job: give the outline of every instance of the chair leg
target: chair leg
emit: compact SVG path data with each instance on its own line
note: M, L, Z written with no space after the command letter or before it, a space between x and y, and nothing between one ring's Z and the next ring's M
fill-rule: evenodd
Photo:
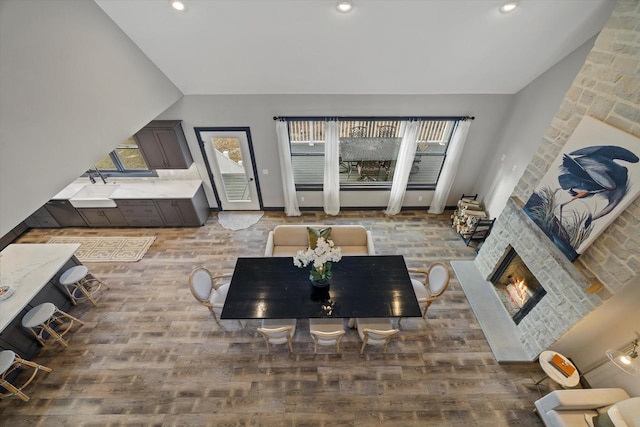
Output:
M0 395L0 397L16 396L22 400L27 401L31 398L24 393L19 389L14 386L6 380L2 379L1 381L0 379L0 387L1 387L8 391L10 393Z
M360 354L363 354L364 350L366 346L367 340L366 336L365 339L364 339L361 347Z

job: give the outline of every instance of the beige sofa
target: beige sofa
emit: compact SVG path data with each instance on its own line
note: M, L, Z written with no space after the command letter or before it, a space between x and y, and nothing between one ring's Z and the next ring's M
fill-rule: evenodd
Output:
M277 226L269 234L265 251L265 256L276 256L280 257L291 256L295 256L298 250L305 250L308 246L308 232L307 227L317 228L318 229L331 227L331 238L335 244L341 248L342 254L347 256L362 255L375 255L375 251L371 233L362 226L356 225L281 225Z
M546 427L582 426L586 427L590 425L587 420L599 414L606 412L613 418L617 416L622 418L628 427L640 427L640 397L630 398L626 391L620 388L599 388L594 389L571 389L554 391L537 400L535 404L536 410Z

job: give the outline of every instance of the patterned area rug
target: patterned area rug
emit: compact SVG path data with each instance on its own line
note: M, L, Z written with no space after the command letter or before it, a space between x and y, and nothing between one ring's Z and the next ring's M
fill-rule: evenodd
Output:
M145 254L157 237L154 236L150 237L55 237L50 239L47 243L51 244L70 243L77 243L81 244L80 248L75 252L75 256L82 262L135 262L140 260Z
M218 213L218 221L221 225L223 227L227 229L237 231L235 230L245 229L257 223L265 212L257 212L225 211Z

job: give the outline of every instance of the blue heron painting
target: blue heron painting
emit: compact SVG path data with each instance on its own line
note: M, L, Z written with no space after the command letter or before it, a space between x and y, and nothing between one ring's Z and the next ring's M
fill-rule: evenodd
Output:
M639 165L640 140L617 129L589 117L585 116L526 204L524 210L571 261L575 260L586 248L640 192L640 174Z

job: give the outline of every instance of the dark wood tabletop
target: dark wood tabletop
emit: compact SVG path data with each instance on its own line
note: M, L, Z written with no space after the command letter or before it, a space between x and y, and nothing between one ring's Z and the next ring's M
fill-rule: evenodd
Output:
M358 317L421 317L421 312L416 299L404 259L401 255L383 256L344 256L340 262L333 263L333 275L329 290L320 290L312 286L309 279L309 267L297 268L290 257L238 258L221 316L222 319L322 318L327 317L345 318Z

